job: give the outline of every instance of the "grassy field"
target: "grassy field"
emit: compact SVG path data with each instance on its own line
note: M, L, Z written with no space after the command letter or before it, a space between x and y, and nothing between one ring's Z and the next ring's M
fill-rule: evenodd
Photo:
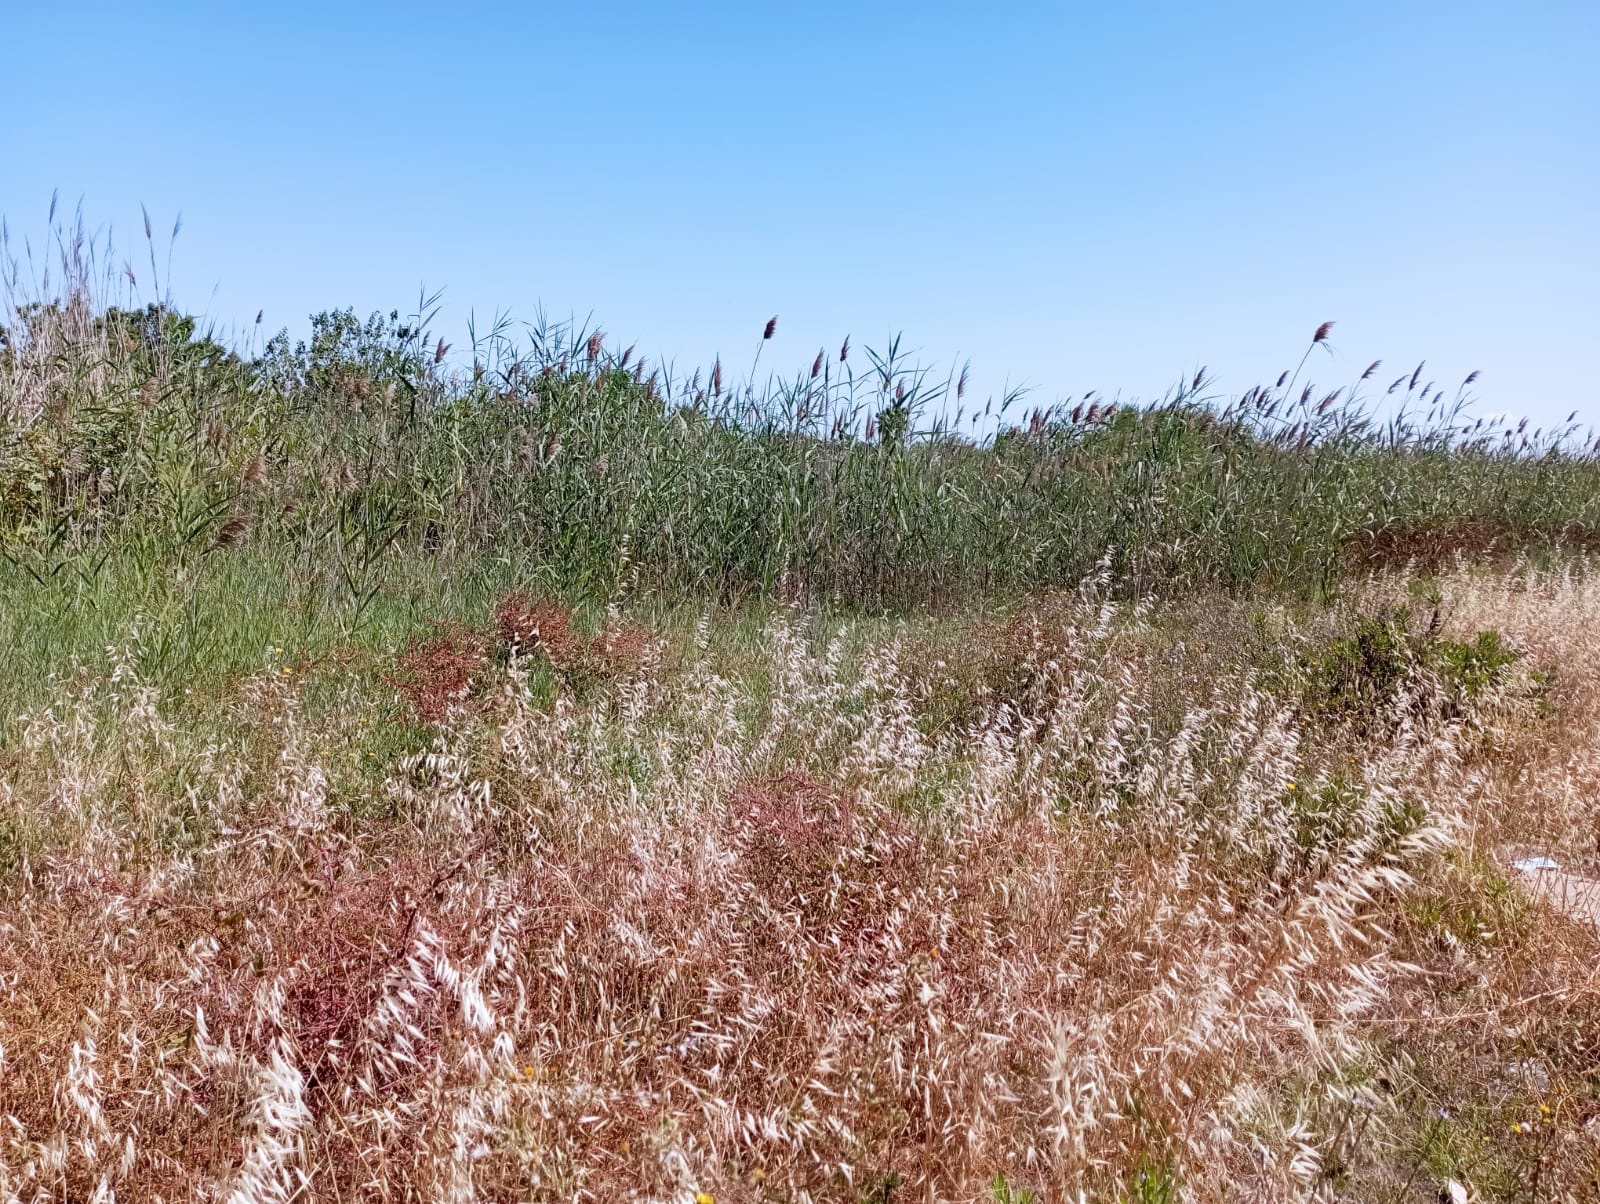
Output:
M1600 527L1600 456L1572 434L1479 427L1419 369L1330 391L1305 384L1328 330L1278 383L1229 400L1196 377L1158 405L986 403L886 351L831 349L787 379L713 369L671 380L594 330L492 331L465 355L447 352L421 317L322 315L308 344L225 347L169 308L96 304L69 239L60 297L10 306L0 367L0 1200L1105 1201L1591 1199L1600 1188L1598 933L1527 889L1510 864L1530 851L1594 872L1600 764L1600 593L1588 552Z

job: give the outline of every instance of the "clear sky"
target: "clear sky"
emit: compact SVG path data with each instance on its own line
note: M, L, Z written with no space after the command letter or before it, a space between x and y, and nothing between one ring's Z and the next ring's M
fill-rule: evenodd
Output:
M420 285L445 288L446 322L460 331L469 311L592 315L617 339L688 365L722 355L742 367L769 315L780 320L762 367L807 365L819 345L881 344L894 329L931 364L970 357L979 390L1025 382L1042 402L1089 389L1149 397L1204 363L1233 391L1293 365L1318 322L1335 318L1336 359L1317 364L1318 382L1343 383L1380 356L1395 376L1427 358L1426 378L1450 382L1480 368L1479 409L1600 420L1600 5L1591 0L1360 3L640 4L62 3L9 0L2 36L10 110L0 128L0 202L14 239L40 236L53 189L141 264L140 203L163 231L182 213L173 271L177 301L220 320L302 331L313 309L414 307Z

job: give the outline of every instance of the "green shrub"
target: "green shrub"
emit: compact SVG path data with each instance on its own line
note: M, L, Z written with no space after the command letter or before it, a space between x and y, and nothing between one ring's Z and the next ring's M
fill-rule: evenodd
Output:
M1447 716L1458 716L1487 689L1504 681L1508 669L1520 659L1520 653L1510 647L1497 631L1481 631L1468 643L1440 637L1438 611L1423 630L1415 630L1410 609L1400 606L1354 616L1354 631L1332 640L1309 658L1303 672L1304 696L1311 711L1325 718L1365 728L1386 721L1404 691L1423 671L1434 675L1443 694L1442 705Z
M995 1204L1034 1204L1038 1194L1033 1190L1015 1187L1010 1184L1003 1172L997 1172L991 1184Z
M1490 630L1480 632L1469 644L1440 639L1433 651L1435 666L1451 689L1466 700L1476 698L1481 692L1503 680L1507 669L1520 658L1520 654L1508 647L1500 633Z
M1175 1204L1179 1199L1177 1175L1170 1161L1159 1161L1146 1157L1134 1176L1128 1189L1121 1198L1121 1204Z
M1353 634L1330 642L1316 663L1311 678L1311 693L1317 709L1325 715L1346 719L1373 717L1392 704L1421 661L1416 642L1409 629L1410 615L1403 607L1370 615L1358 615Z

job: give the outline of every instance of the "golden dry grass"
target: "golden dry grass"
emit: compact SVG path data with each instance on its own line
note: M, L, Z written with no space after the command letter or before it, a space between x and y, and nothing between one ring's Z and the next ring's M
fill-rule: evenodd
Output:
M140 682L126 656L63 684L0 767L0 1200L899 1200L995 1200L995 1175L1044 1199L1327 1200L1433 1200L1452 1180L1482 1199L1582 1199L1595 1190L1596 935L1507 881L1509 851L1545 847L1571 862L1593 845L1600 766L1600 587L1577 572L1453 577L1443 584L1447 630L1499 629L1527 651L1519 669L1462 715L1419 673L1380 737L1322 725L1246 659L1189 650L1157 611L1119 607L1090 587L995 627L825 633L796 611L767 624L759 653L722 654L706 636L600 641L611 671L535 706L520 663L473 659L474 703L429 711L435 747L367 768L370 702L310 706L301 678L274 666L235 684L204 723Z

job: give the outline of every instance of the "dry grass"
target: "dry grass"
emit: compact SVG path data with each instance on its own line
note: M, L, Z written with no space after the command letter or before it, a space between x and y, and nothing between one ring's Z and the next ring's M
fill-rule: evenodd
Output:
M297 677L273 670L236 682L212 728L179 721L122 657L64 684L0 765L0 1200L719 1200L989 1200L996 1175L1045 1199L1216 1200L1433 1200L1450 1178L1486 1199L1592 1199L1596 1125L1596 936L1505 883L1505 849L1591 842L1600 769L1600 588L1574 573L1448 580L1448 625L1499 628L1558 674L1547 690L1518 672L1459 715L1419 676L1381 740L1313 726L1245 660L1183 661L1146 610L1120 609L1092 587L941 644L917 628L824 634L795 612L767 624L758 654L722 655L703 632L672 645L614 619L590 641L559 610L523 597L501 604L495 626L518 653L499 665L480 636L447 631L404 652L394 679L432 723L438 746L362 771L368 703L310 709ZM584 660L607 667L535 706L523 675L530 646L561 668Z

